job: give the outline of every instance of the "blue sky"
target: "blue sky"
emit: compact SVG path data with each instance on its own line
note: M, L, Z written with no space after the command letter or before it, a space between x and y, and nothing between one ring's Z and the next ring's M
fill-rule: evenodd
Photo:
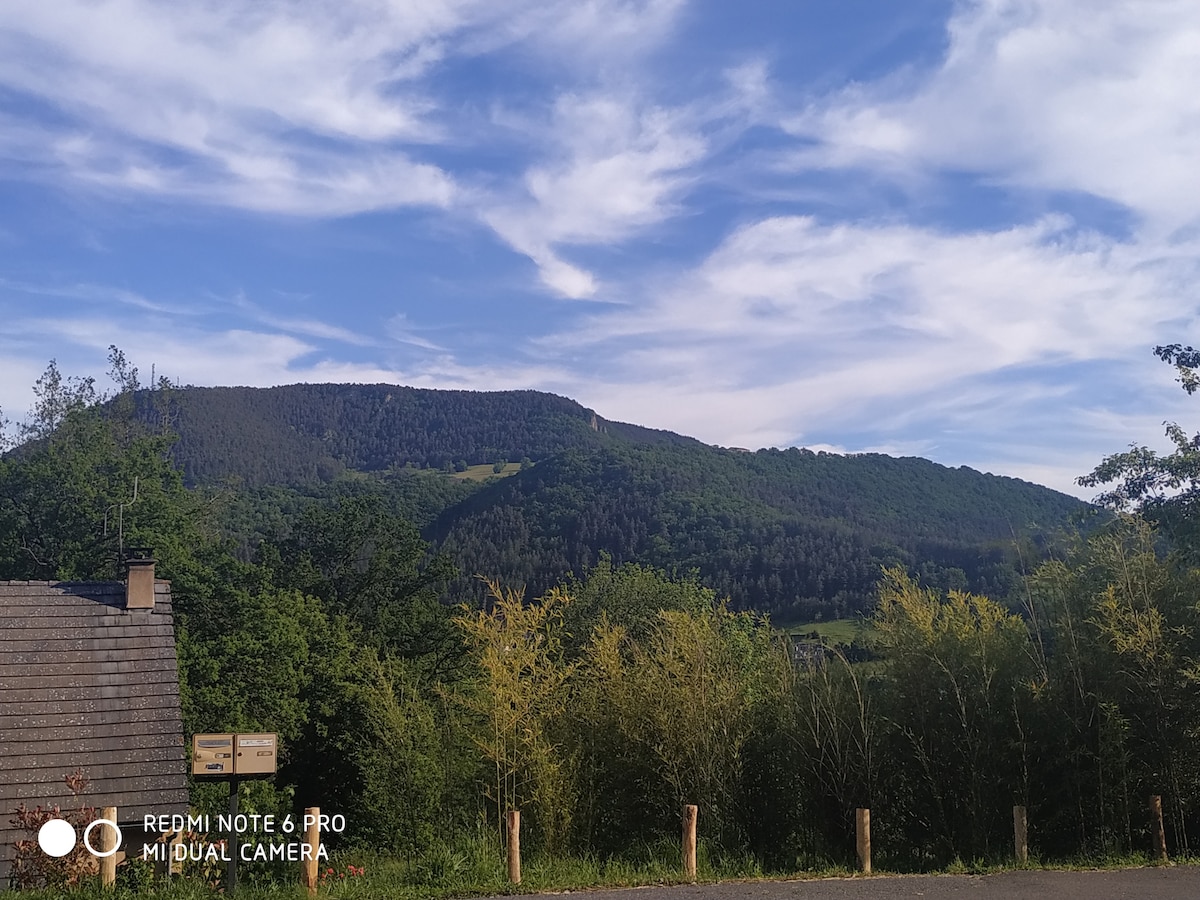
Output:
M52 356L66 373L102 374L108 344L118 344L139 367L195 385L352 381L480 390L529 388L569 395L609 418L680 431L716 444L884 451L1021 477L1087 496L1072 480L1132 441L1160 447L1164 419L1192 426L1197 413L1150 350L1156 343L1195 342L1200 298L1200 7L1191 0L977 0L403 0L8 0L0 5L0 408L18 419L31 402L30 386Z

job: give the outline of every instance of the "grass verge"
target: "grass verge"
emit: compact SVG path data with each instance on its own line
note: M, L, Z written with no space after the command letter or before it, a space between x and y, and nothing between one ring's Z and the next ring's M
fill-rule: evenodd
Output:
M633 859L599 859L587 857L533 857L523 865L521 886L509 885L499 849L482 843L437 848L412 861L365 854L344 854L325 866L317 897L351 900L434 900L684 883L675 847L647 847ZM177 877L169 881L157 880L143 873L132 879L122 872L115 889L103 890L95 881L70 889L40 889L11 894L15 900L58 900L65 897L81 900L133 900L152 897L168 900L213 900L224 896L223 886L211 885L197 879ZM712 859L701 844L698 881L704 883L723 881L804 880L839 877L861 877L851 870L834 864L801 871L765 871L750 857ZM1155 864L1147 854L1129 854L1046 863L1034 859L1025 865L984 860L956 861L933 874L984 875L1023 869L1078 871L1143 867ZM237 900L307 900L309 894L298 884L298 878L278 872L267 878L256 878L249 872L239 885ZM903 873L876 870L870 878Z

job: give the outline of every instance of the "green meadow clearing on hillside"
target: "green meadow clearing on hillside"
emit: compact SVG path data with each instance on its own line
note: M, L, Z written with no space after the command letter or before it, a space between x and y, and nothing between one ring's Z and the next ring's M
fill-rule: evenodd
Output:
M484 464L468 466L465 470L448 472L442 469L428 467L411 469L420 475L444 476L460 481L473 481L482 482L492 478L512 476L521 470L521 463L508 462L500 472L496 472L493 464Z
M451 477L460 480L482 481L488 478L510 476L520 471L520 463L508 462L500 473L495 472L493 465L488 464L469 466L465 471L450 473Z
M857 639L861 639L870 628L865 619L857 618L843 618L823 621L817 621L786 626L782 630L791 635L808 635L815 631L821 638L823 642L829 645L844 644L850 644Z

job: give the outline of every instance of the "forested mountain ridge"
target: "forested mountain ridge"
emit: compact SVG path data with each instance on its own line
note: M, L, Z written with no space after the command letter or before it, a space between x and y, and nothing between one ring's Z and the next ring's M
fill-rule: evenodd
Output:
M870 607L881 566L900 564L920 573L927 583L983 591L1002 598L1013 590L1018 572L1012 563L1016 542L1023 536L1061 528L1088 508L1079 500L1027 482L942 466L920 458L894 458L878 454L846 456L795 449L742 453L705 446L624 446L588 451L566 451L514 476L493 482L445 511L426 533L466 574L500 572L538 594L570 573L588 571L604 553L617 562L635 561L682 572L698 570L703 581L742 607L798 618L847 615Z
M561 450L600 447L616 442L699 444L696 440L671 433L604 419L571 399L537 391L489 392L421 389L387 384L300 384L269 388L229 387L190 387L177 391L172 402L172 424L180 437L172 452L189 485L233 477L244 485L297 484L330 479L345 469L374 472L407 465L440 468L462 461L469 465L492 464L499 460L542 459ZM142 391L140 406L149 414L152 408L150 391Z
M188 482L202 484L231 479L242 486L229 533L251 554L258 540L279 538L304 506L349 495L378 494L393 512L420 525L425 538L454 561L461 574L447 596L460 599L481 591L476 573L527 586L530 597L595 565L603 553L617 563L636 562L682 573L698 570L703 582L743 607L790 619L842 616L870 609L882 565L902 565L931 585L1009 597L1018 583L1015 542L1041 530L1056 530L1087 508L1079 500L1027 482L945 467L923 459L866 454L844 456L797 449L749 452L721 449L677 434L608 421L570 399L534 391L486 392L426 390L388 385L295 385L276 388L187 388L172 402L176 460ZM535 463L516 474L477 487L443 478L430 470L522 459Z

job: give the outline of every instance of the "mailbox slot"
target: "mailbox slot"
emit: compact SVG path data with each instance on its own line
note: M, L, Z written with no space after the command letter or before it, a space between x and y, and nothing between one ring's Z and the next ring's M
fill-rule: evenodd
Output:
M193 740L192 775L212 776L231 775L235 772L234 736L230 734L194 734Z

